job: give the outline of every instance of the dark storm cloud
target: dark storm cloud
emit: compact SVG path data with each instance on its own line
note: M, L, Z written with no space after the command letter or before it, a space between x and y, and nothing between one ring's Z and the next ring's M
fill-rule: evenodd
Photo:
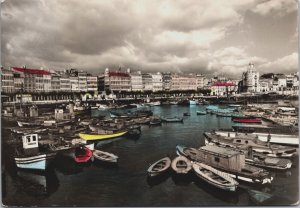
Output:
M294 47L296 34L295 26L296 18L295 4L293 0L285 2L276 3L267 1L246 0L242 1L236 0L229 1L191 0L165 0L161 1L157 0L129 1L125 0L26 0L7 0L1 4L2 8L1 16L2 20L2 65L7 66L26 66L60 69L72 67L91 71L100 74L106 67L117 68L121 66L125 68L141 69L147 71L168 71L205 73L210 74L221 71L234 76L236 71L244 70L250 60L254 61L258 67L268 70L275 65L283 65L285 59L292 62L282 68L288 71L295 69L295 56L298 50ZM263 37L262 33L268 35L268 40L260 42L259 38ZM284 29L279 33L275 33L275 28ZM282 42L291 39L288 44ZM281 51L270 53L270 51ZM284 44L285 49L281 50Z

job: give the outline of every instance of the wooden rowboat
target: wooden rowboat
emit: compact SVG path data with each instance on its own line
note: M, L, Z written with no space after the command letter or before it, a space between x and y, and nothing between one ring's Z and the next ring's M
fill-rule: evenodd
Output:
M202 163L193 163L193 165L192 166L197 176L204 180L210 184L218 188L228 191L236 191L237 185L238 187L238 182L233 179L226 173L218 170Z
M177 173L180 174L186 174L191 170L192 166L191 162L185 157L183 156L179 156L175 158L174 158L171 164L172 169Z
M94 158L95 158L101 161L108 162L117 162L118 158L118 156L114 155L114 154L98 150L94 150L93 154Z
M87 140L102 140L109 139L122 136L128 132L129 131L122 131L118 132L109 134L93 134L79 133L79 135L82 139Z
M151 176L156 176L164 172L169 169L170 165L171 165L171 161L169 157L164 157L166 158L163 158L154 163L149 167L147 171L150 177Z

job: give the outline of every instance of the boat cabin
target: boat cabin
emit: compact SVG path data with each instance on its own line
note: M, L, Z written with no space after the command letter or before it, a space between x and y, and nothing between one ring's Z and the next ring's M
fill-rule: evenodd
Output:
M220 147L216 146L208 145L209 146L204 146L199 149L198 157L199 155L200 159L205 162L205 163L214 167L218 167L229 170L234 171L241 171L242 169L245 165L245 156L243 153L233 150Z
M26 134L28 135L23 135L22 138L23 146L23 150L26 155L29 155L38 153L39 149L38 138L38 134Z

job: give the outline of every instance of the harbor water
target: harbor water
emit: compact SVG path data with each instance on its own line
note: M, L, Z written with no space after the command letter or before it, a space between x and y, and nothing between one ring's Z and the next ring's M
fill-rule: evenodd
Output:
M142 126L142 134L137 138L119 138L103 143L98 143L96 148L120 156L117 165L108 165L96 161L83 165L78 165L70 158L62 156L56 159L50 168L46 173L36 173L18 170L15 166L12 156L13 150L3 144L2 156L5 169L2 179L2 183L3 205L26 206L154 206L235 206L260 205L286 205L297 204L299 195L298 186L299 182L298 157L292 158L293 164L292 168L286 171L270 171L275 178L271 184L258 186L241 182L237 191L233 193L222 191L206 183L192 173L182 178L171 171L164 176L153 180L147 177L147 170L150 164L166 156L175 157L176 153L175 148L177 144L189 147L199 147L204 145L204 132L222 128L231 128L231 118L212 115L196 115L196 110L204 110L204 106L170 106L155 106L150 108L155 115L169 117L177 116L182 117L184 113L189 112L191 116L184 116L184 123L164 123L160 126ZM268 199L260 202L251 195L252 190L259 191L262 196L267 195ZM104 113L96 110L93 115ZM9 136L2 133L2 137Z

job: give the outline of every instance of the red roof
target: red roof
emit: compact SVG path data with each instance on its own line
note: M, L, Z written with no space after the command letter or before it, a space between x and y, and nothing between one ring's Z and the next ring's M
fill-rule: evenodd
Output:
M109 72L109 76L114 76L125 77L129 77L129 74L120 72Z
M227 82L216 82L211 85L213 86L235 86L235 84L234 84L230 82L231 83Z
M18 72L20 72L30 74L37 74L50 75L50 72L45 70L36 69L22 68L16 67L12 67L12 69Z

